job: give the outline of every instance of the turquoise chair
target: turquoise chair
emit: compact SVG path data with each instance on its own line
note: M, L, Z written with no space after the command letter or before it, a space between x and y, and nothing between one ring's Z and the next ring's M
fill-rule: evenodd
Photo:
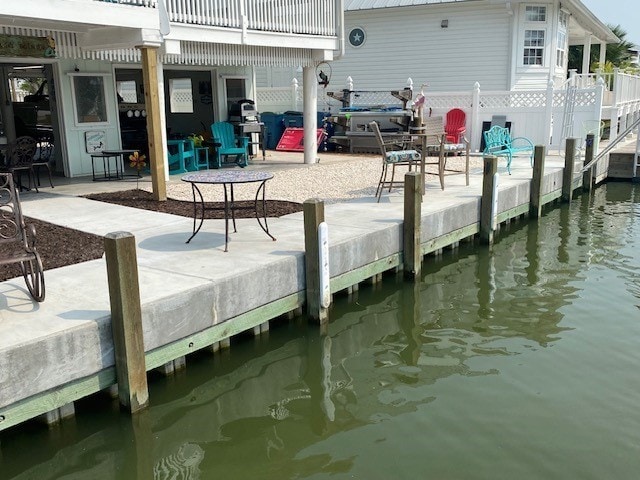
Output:
M198 170L196 163L194 143L190 140L186 139L186 140L167 140L168 150L168 154L169 174L175 174L185 173L188 171Z
M225 122L214 122L211 126L213 141L217 144L215 150L215 164L216 168L221 168L223 157L232 156L236 156L236 161L240 167L244 167L248 165L248 151L249 137L235 137L234 131L234 127L231 123Z

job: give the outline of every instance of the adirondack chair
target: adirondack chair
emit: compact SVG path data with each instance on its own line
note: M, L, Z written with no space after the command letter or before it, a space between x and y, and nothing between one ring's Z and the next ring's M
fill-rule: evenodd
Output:
M195 159L195 148L192 140L187 139L185 140L167 140L168 152L169 174L175 174L185 173L189 171L197 170Z
M215 151L215 168L221 168L224 157L235 156L237 162L240 167L244 167L248 165L248 151L249 137L235 137L233 124L226 122L216 122L211 125L213 140L217 145Z
M44 273L42 262L39 254L35 247L36 233L33 225L25 225L22 214L18 191L14 185L12 173L0 173L0 265L19 263L24 278L30 294L38 302L43 302L45 295Z
M446 113L445 128L446 136L445 141L451 143L461 143L465 133L466 133L466 115L464 111L457 108L455 108Z

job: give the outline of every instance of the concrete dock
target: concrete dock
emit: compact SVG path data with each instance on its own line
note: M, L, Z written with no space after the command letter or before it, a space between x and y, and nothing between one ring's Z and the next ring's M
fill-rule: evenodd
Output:
M278 239L273 242L260 228L255 219L237 219L238 233L232 233L228 252L224 252L224 220L206 220L200 232L189 244L184 243L192 231L192 219L88 200L75 195L96 191L96 183L63 185L22 197L23 212L26 216L100 235L118 231L132 232L136 239L147 370L169 365L189 353L204 348L216 349L232 336L248 330L265 331L270 320L300 309L305 301L303 213L268 219L270 232ZM46 271L47 298L41 305L32 300L21 277L0 283L0 431L47 412L69 412L73 401L116 384L105 258ZM331 292L340 292L389 270L402 268L403 191L395 190L379 203L371 196L325 206L325 218L329 227ZM476 235L479 230L482 169L473 168L469 186L464 185L464 174L447 175L445 191L441 190L436 177L428 178L422 208L422 254L426 255ZM499 162L498 222L504 222L528 213L532 170L526 158L514 159L511 176L506 174L503 161ZM547 155L542 186L545 204L560 198L564 158ZM286 169L274 166L275 175L286 175ZM116 181L98 188L121 188ZM575 176L575 185L581 184L581 177Z

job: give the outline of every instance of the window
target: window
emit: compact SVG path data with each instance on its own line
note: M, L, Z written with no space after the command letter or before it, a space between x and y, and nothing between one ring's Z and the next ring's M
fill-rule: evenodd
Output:
M119 96L119 101L127 103L137 103L137 88L135 80L128 81L117 81L116 84L117 92Z
M563 68L565 64L566 50L566 33L562 31L558 31L557 43L556 54L556 66Z
M105 93L104 76L100 74L74 74L72 77L73 91L73 97L75 105L76 120L78 124L89 123L104 123L108 122Z
M194 113L193 100L192 83L190 78L174 78L169 80L169 86L170 108L171 113Z
M543 58L545 38L545 30L525 30L524 48L523 65L527 66L532 65L543 65Z
M546 6L525 6L525 22L546 22Z
M567 48L567 37L568 15L565 11L560 11L559 13L558 32L557 36L556 55L556 67L564 68L565 64Z

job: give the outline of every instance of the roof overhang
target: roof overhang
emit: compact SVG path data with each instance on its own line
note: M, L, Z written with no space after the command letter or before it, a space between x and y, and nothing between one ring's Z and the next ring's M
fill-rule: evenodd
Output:
M563 0L561 4L571 15L569 30L569 45L579 44L583 44L587 35L592 35L600 43L618 43L621 41L608 26L599 19L579 0Z

